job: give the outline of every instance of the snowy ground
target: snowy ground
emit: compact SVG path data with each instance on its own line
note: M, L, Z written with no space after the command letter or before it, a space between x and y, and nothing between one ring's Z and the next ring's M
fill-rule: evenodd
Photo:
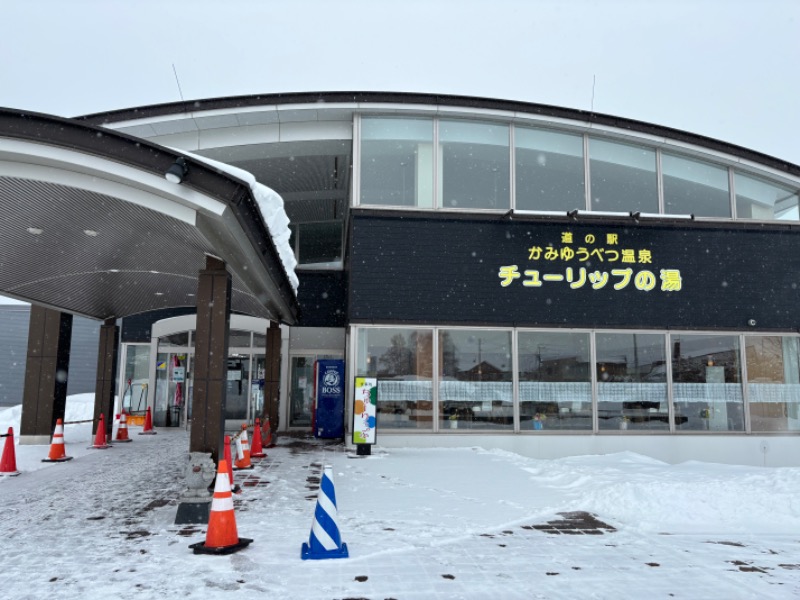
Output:
M342 448L284 436L253 471L234 473L243 490L235 499L238 535L254 539L252 546L225 557L193 555L188 544L204 540L205 527L173 525L189 435L184 430L160 429L157 436L137 436L139 428L131 427L133 442L105 450L90 450L90 424L78 424L65 427L66 451L75 459L63 464L42 463L47 446L17 446L18 477L0 479L0 597L9 599L72 598L215 598L225 596L291 599L573 598L792 598L800 596L800 469L741 467L692 462L672 466L631 453L544 461L492 449L376 450L371 458L354 458ZM308 541L322 465L332 463L342 539L349 547L350 559L302 562L300 544ZM67 421L91 417L91 395L68 400ZM0 411L0 428L18 427L19 409Z

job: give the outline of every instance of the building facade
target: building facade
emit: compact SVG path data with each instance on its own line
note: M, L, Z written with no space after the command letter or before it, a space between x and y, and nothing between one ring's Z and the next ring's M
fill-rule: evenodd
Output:
M279 428L309 429L315 407L314 364L318 359L344 358L347 378L346 427L351 433L354 377L377 378L377 427L380 445L489 445L540 457L632 450L670 461L696 459L763 464L796 464L800 411L800 323L796 309L800 279L800 166L719 141L642 122L556 107L488 99L410 94L320 93L217 99L141 108L87 116L82 120L242 168L282 195L292 226L292 244L298 260L300 319L296 326L282 326ZM186 396L191 393L192 334L190 305L183 314L146 314L123 321L119 396L130 405L151 404L163 425L189 418ZM227 415L231 421L258 416L263 404L264 321L243 317L231 326Z

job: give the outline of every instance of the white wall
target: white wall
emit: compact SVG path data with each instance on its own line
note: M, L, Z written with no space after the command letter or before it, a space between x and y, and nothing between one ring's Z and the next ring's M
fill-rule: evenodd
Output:
M421 448L446 447L481 447L487 449L501 449L538 459L552 459L570 456L608 454L629 451L648 456L672 464L693 460L718 463L773 467L800 466L800 436L714 435L666 435L662 436L628 435L569 435L527 434L505 435L465 434L387 434L378 430L377 447L392 448L410 447Z

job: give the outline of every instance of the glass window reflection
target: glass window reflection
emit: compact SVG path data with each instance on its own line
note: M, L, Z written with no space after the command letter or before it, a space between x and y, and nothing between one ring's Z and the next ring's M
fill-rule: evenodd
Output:
M585 191L585 171L583 151L583 137L579 135L565 134L547 130L518 127L515 130L515 144L516 208L524 210L563 211L586 208Z
M590 362L590 339L588 333L557 332L520 332L518 336L520 426L521 430L592 430L592 400Z
M432 347L433 335L431 329L395 328L371 328L359 330L359 337L356 376L378 378L377 420L378 428L401 429L415 428L432 429L433 409L433 352Z
M600 429L637 430L670 430L667 389L665 346L665 336L658 334L623 334L597 333L596 338L596 365L598 388L598 421Z
M662 153L662 171L664 194L664 209L666 214L691 214L702 217L731 217L731 207L727 169L704 162Z
M747 364L748 394L751 425L751 430L755 432L784 432L800 430L800 338L776 336L748 336L745 340L745 353Z
M361 122L361 187L360 202L364 204L427 207L433 207L433 119L377 118L363 118Z
M734 177L734 184L736 195L736 213L738 219L779 220L794 221L800 220L798 209L799 196L797 190L782 186L735 172Z
M300 265L317 265L342 261L342 222L338 221L331 222L305 223L299 225L299 238L298 259Z
M727 335L683 335L673 334L671 338L675 424L677 430L712 431L744 431L743 397L741 383L741 368L738 336Z
M464 429L480 429L513 430L513 405L511 331L471 330L439 330L439 426L441 430Z
M591 210L610 212L622 212L637 211L655 213L659 211L655 154L655 150L643 147L611 142L590 137L589 146L591 193Z
M506 209L510 207L510 161L509 126L501 124L441 120L439 125L440 153L440 178L441 200L440 204L443 208L464 209Z

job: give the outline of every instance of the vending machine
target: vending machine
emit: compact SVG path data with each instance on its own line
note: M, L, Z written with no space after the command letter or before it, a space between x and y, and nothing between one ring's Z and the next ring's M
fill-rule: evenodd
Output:
M345 397L344 374L344 361L340 359L326 359L317 361L315 365L315 406L313 424L314 436L318 438L344 438L344 402Z

